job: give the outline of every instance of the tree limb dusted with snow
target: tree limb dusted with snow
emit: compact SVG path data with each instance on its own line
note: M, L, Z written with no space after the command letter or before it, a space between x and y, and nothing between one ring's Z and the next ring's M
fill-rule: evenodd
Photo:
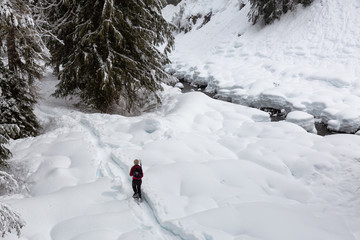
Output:
M36 135L39 127L36 117L33 112L33 105L35 102L35 97L31 90L31 86L27 79L21 78L19 75L8 69L3 65L2 61L0 61L0 109L1 113L0 118L0 135L4 137L0 141L0 145L5 144L7 139L12 138L14 139L22 137L32 136ZM0 153L0 159L5 159L3 155Z
M25 78L29 81L30 85L35 79L40 77L44 69L39 63L39 60L43 60L46 59L46 54L44 50L46 48L40 36L41 35L34 20L33 13L28 1L10 0L0 1L0 38L6 42L4 45L7 56L7 67L21 78Z
M25 224L24 220L20 217L20 215L13 211L9 206L4 204L0 202L0 233L2 237L4 237L6 233L12 233L12 231L16 231L17 235L20 236L20 231L21 229ZM19 186L16 179L11 175L5 172L1 171L0 172L0 195L8 194L16 192L19 190Z
M19 186L17 180L11 175L3 171L0 171L0 195L3 195L17 192L19 190Z
M33 106L36 102L35 97L35 91L33 85L34 80L40 78L44 69L39 62L46 59L45 47L40 36L37 25L34 21L33 14L29 1L13 0L2 0L0 3L0 50L2 59L0 61L0 127L0 163L4 164L4 161L11 156L10 151L4 146L10 138L17 138L37 135L39 125L33 111ZM15 129L9 126L14 124L17 128L17 131L13 131ZM8 131L12 131L12 134L8 134Z
M20 232L22 227L24 227L25 223L23 219L15 212L8 206L0 202L0 233L2 237L5 237L5 234L10 233L14 231L16 231L17 236L20 237Z
M298 4L302 4L305 7L311 4L313 0L249 0L251 5L251 9L248 15L250 21L255 24L259 21L263 21L266 25L273 23L276 19L280 19L281 15L286 13L295 9Z
M11 153L10 152L4 145L7 144L11 136L15 136L18 135L19 131L19 129L17 125L0 124L0 166L5 165L6 165L5 160L6 160L11 157ZM1 97L0 96L0 101L1 101ZM1 103L0 102L0 107L1 105Z

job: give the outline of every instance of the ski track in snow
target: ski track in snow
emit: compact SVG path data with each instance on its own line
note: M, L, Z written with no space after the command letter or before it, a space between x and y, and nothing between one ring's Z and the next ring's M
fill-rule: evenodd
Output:
M97 150L98 159L101 159L98 164L98 169L96 174L98 178L107 177L121 182L123 187L121 190L130 197L126 199L127 204L140 223L140 224L144 230L151 230L154 234L154 239L165 239L163 240L180 239L174 233L159 222L154 213L154 211L148 203L145 190L143 193L143 202L139 204L135 203L134 199L131 197L133 193L131 186L131 180L128 175L129 169L127 165L121 161L121 157L117 157L113 152L115 150L137 148L136 146L132 146L127 141L125 146L110 144L101 139L101 135L95 124L90 121L86 116L82 114L80 122L84 129L92 136L92 140Z
M100 177L120 178L120 181L126 186L124 190L127 195L132 196L131 180L128 176L129 169L127 165L121 161L121 158L117 157L112 151L125 148L118 145L109 144L102 140L99 132L94 124L89 121L91 119L88 119L83 116L80 122L88 132L90 132L99 147L104 152L98 155L103 156L108 156L106 157L102 157L98 167L98 171L97 176ZM142 227L146 230L149 230L155 227L156 231L155 237L163 239L168 240L181 238L160 222L157 218L150 204L148 203L146 190L145 192L142 185L143 195L143 201L139 204L134 201L132 197L128 200L129 208L132 209L134 214L141 223ZM133 147L136 148L136 146L132 146L127 142L125 149L128 149ZM134 205L137 204L138 206Z

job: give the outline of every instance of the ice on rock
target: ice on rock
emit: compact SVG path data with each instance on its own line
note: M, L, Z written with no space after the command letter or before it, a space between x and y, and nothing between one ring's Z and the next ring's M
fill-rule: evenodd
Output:
M314 116L311 115L305 112L299 111L292 111L287 115L286 120L288 122L290 122L298 125L305 129L308 132L315 133L317 132L315 126Z

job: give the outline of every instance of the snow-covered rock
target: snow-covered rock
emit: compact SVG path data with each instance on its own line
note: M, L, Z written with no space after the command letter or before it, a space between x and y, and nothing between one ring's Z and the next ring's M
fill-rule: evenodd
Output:
M348 133L354 133L358 130L360 129L360 110L354 109L343 109L339 111L336 109L330 109L328 108L323 111L321 115L322 121L327 124L329 129L336 131Z
M293 111L289 113L288 113L286 117L286 121L289 122L294 123L300 126L306 130L307 132L316 133L315 123L314 116L311 115L305 112L299 111Z
M175 84L175 87L182 89L184 88L184 87L183 83L179 82Z

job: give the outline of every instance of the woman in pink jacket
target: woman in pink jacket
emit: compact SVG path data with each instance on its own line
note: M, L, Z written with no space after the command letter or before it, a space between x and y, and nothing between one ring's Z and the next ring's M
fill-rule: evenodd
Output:
M141 198L141 188L143 173L142 168L139 164L139 160L137 159L134 160L134 165L131 169L130 172L130 176L134 177L133 178L132 182L132 186L134 193L133 197L136 198Z

